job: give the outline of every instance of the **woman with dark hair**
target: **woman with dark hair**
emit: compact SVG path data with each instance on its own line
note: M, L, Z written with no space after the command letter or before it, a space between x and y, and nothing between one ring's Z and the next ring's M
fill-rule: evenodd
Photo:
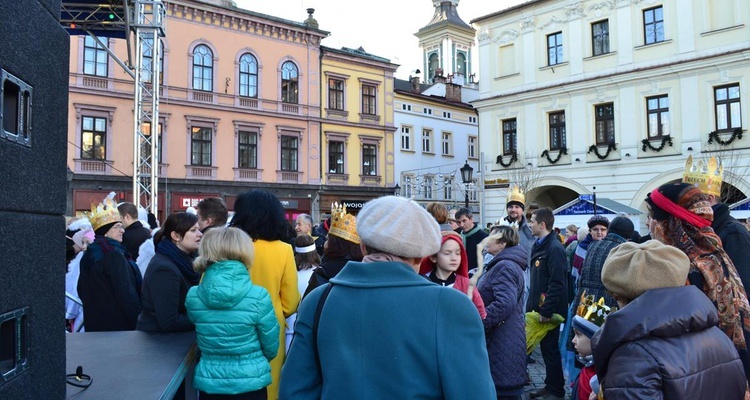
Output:
M327 283L330 279L336 276L345 266L350 261L361 262L364 256L360 247L360 239L356 231L356 218L352 215L346 213L344 208L334 207L332 211L331 226L328 234L328 238L324 245L324 254L323 261L319 268L315 269L310 279L304 294L305 296L310 292L317 287Z
M297 273L292 246L284 241L287 235L289 225L285 218L283 208L280 201L274 194L262 189L254 189L240 195L235 203L235 214L230 225L242 229L251 237L255 250L255 261L250 272L251 281L267 290L271 298L278 323L281 327L285 327L285 319L296 312L300 297L297 280ZM279 347L277 355L271 362L272 383L268 388L268 400L278 399L278 384L283 363L285 359L285 338L284 329L279 330Z
M651 192L646 199L651 219L649 229L654 239L683 251L690 260L689 282L701 289L717 308L719 319L718 326L733 341L739 352L745 371L746 376L750 376L750 357L746 349L750 338L750 308L745 290L734 265L722 247L721 241L711 227L713 212L707 195L694 185L684 183L664 184Z
M527 266L527 252L523 246L519 246L520 238L517 230L507 225L493 227L493 233L480 244L482 249L486 243L488 253L493 255L478 283L477 289L485 305L486 317L483 321L485 328L488 353L490 361L490 369L499 399L510 400L520 399L523 394L526 381L526 354L525 313L523 301L524 283L524 271Z
M193 330L194 326L188 318L185 303L188 290L200 282L200 274L194 271L193 264L202 236L196 215L180 212L169 215L162 228L154 237L155 253L149 264L144 277L142 293L143 310L138 318L137 329L143 331L166 332L176 332Z

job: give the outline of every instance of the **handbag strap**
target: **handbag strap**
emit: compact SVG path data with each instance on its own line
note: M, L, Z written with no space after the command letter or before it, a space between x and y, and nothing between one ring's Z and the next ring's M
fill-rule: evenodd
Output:
M320 359L318 349L318 344L317 339L318 335L319 323L322 312L323 307L326 300L333 286L333 284L329 282L321 295L316 308L312 330L312 337L314 354L319 370L322 374Z

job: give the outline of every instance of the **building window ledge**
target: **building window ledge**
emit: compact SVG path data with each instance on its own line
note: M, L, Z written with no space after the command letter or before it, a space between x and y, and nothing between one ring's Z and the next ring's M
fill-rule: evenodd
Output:
M345 119L348 118L349 112L345 110L341 110L335 109L326 108L326 112L328 117L332 117Z
M597 55L593 55L588 57L583 58L584 61L596 60L598 59L605 58L607 57L616 55L618 53L615 51L610 51L610 52Z
M264 171L260 169L246 168L233 168L234 172L234 180L239 181L258 182L262 181L262 171Z
M653 43L645 44L638 46L634 47L634 50L639 50L653 47L666 44L671 44L673 40L669 39L667 39L662 41Z
M373 122L378 122L380 121L380 117L379 115L369 114L359 113L360 118L360 122L372 121Z
M330 184L338 184L347 185L348 183L349 178L349 174L342 174L328 173L327 176L327 183Z
M299 171L289 171L277 170L277 183L299 183L303 173Z
M734 30L738 30L744 28L746 24L739 24L737 25L731 26L712 30L700 33L701 36L707 36L721 33Z
M104 175L110 175L112 172L112 166L114 161L110 160L88 159L74 159L75 165L75 172L83 174Z
M364 186L379 186L382 180L382 176L376 175L360 175L361 185Z
M552 65L546 65L542 67L539 68L540 71L551 70L554 72L554 68L557 68L570 65L568 61L565 61L560 63Z
M216 172L219 167L209 166L204 166L186 165L187 175L186 173L186 178L191 179L209 179L211 180L216 178Z

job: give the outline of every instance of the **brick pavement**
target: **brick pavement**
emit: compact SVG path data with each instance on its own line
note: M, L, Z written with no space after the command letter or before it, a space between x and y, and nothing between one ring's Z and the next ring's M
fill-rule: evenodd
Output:
M528 365L528 371L532 382L526 386L524 400L528 399L528 393L535 390L543 388L545 386L544 382L545 374L545 365L538 345L531 355L531 356L536 362ZM570 383L566 381L565 389L567 399L571 398Z

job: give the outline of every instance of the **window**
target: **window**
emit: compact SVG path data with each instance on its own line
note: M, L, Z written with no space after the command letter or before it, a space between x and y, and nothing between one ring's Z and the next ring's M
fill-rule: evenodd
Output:
M412 106L408 104L402 104L402 109L406 111L412 111Z
M153 39L147 38L144 41L143 66L142 74L144 82L152 83L152 78L151 73L153 57ZM164 61L164 57L163 44L162 45L162 50L160 54L159 75L159 81L163 82Z
M467 61L467 57L466 53L462 51L458 51L456 55L456 70L455 68L456 73L461 75L466 76L468 75L467 70L468 72Z
M344 110L344 81L339 79L329 78L328 82L329 84L329 94L328 92L329 99L329 103L328 107L331 109L340 110Z
M426 176L423 183L424 187L424 198L427 199L432 199L433 197L433 188L434 180L432 177Z
M196 166L212 166L212 129L205 127L192 127L191 144L191 165Z
M477 123L477 117L471 116L469 116L468 119L469 123Z
M445 118L450 119L451 117L451 112L448 112L444 111L443 114L443 118Z
M257 60L251 53L245 53L240 58L239 81L239 95L245 97L258 97L258 65Z
M282 102L298 104L298 70L295 64L290 61L286 61L282 66L282 80L281 84L282 88Z
M659 6L654 8L648 9L643 11L644 25L644 44L650 44L665 41L664 34L663 7Z
M451 133L446 132L442 132L442 155L451 155L452 153L452 137Z
M336 174L344 174L344 142L340 141L329 141L329 173Z
M515 118L514 119L506 120L502 121L503 137L503 155L511 155L517 153L517 122Z
M298 139L297 137L281 135L281 171L298 171Z
M373 144L362 144L362 161L363 159L362 171L363 175L377 175L377 145Z
M447 200L451 200L452 198L452 179L448 178L446 178L444 182L444 189L443 187L444 195L444 199Z
M159 123L158 127L157 142L157 160L154 161L157 163L162 163L162 136L163 124ZM143 122L141 126L141 134L145 136L151 136L151 122ZM147 158L151 156L151 146L144 143L141 148L141 152L143 159ZM152 163L154 162L152 159Z
M596 56L609 53L609 33L608 20L604 20L592 24L592 55Z
M560 150L566 147L566 136L565 117L565 113L563 110L562 112L549 113L549 123L550 145L550 150Z
M84 116L82 125L81 156L82 159L87 159L106 160L106 147L107 123L105 118L90 117Z
M100 45L95 39L87 35L84 40L83 74L104 77L108 77L108 55L104 46Z
M411 127L407 126L402 126L401 129L401 149L403 150L407 150L411 151L412 150L412 146Z
M669 100L667 95L666 95L647 98L647 113L648 135L648 139L660 139L664 136L670 135L669 112Z
M432 109L430 108L425 108L427 107L423 108L423 113L428 115L432 115Z
M431 142L432 131L425 129L424 131L423 129L422 140L422 151L425 153L432 153L432 149Z
M740 88L738 83L726 86L719 87L715 87L716 128L717 131L727 131L742 127L740 109Z
M256 169L258 161L257 146L258 135L257 132L245 131L238 131L238 167L243 168Z
M375 115L376 113L376 93L377 87L370 85L362 85L362 114Z
M435 51L428 56L428 70L427 81L430 83L434 83L434 79L437 73L440 68L440 63L438 55Z
M404 177L405 183L402 187L403 191L403 196L407 198L411 198L412 197L412 193L413 185L411 182L413 178L413 177L408 176Z
M562 32L558 32L547 36L548 60L548 65L554 65L559 64L563 62L563 53Z
M477 158L477 153L476 149L477 145L477 137L475 136L469 136L468 139L468 158Z
M194 49L193 56L193 90L207 91L209 92L213 91L213 54L207 45L199 45Z
M596 141L596 146L606 146L615 143L614 114L614 108L613 103L606 104L595 106L595 119Z

